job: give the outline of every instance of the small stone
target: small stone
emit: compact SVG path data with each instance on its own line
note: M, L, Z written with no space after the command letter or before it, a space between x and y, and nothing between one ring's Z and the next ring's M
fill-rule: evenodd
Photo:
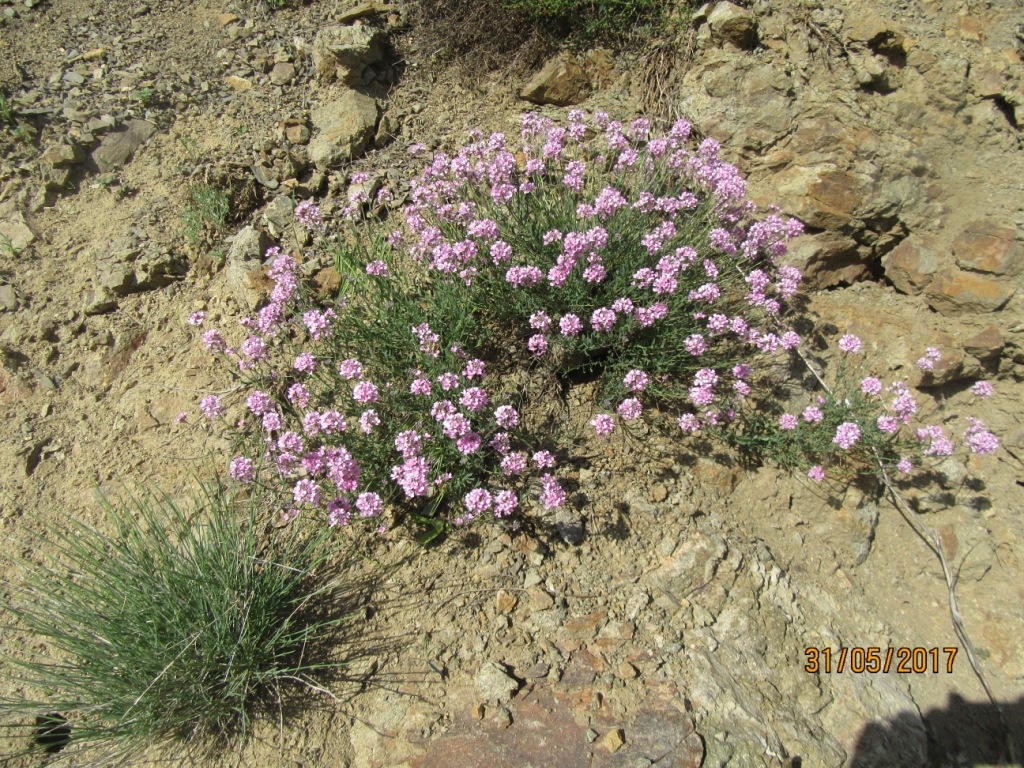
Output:
M537 587L528 589L528 599L531 610L537 611L541 611L549 609L554 606L554 600L550 594L540 587Z
M350 24L354 21L372 16L379 13L383 10L379 3L370 1L371 2L363 2L349 8L338 15L337 20L340 24Z
M638 670L634 665L624 660L618 667L616 671L616 675L620 680L627 681L635 679L638 675Z
M501 704L508 703L519 687L519 683L509 675L504 666L493 661L489 661L484 663L474 677L474 681L478 689L487 701L496 701Z
M667 498L668 492L666 486L661 483L657 483L650 488L650 496L653 501L657 503L663 502Z
M311 118L318 135L309 143L309 160L320 169L332 167L361 155L372 139L376 130L379 112L376 99L353 90L347 91L334 101L312 110Z
M81 148L76 145L62 143L50 145L42 154L39 158L53 167L58 167L80 163L84 160L85 155Z
M322 29L316 35L313 45L313 64L319 78L326 81L337 80L345 85L359 85L366 66L383 60L386 39L384 33L379 30L364 26L330 26Z
M507 614L511 613L515 608L518 602L518 598L514 595L504 590L498 590L496 597L496 608L500 613Z
M231 24L239 20L239 18L235 14L229 13L223 13L218 15L218 21L222 27L226 27Z
M14 311L18 309L19 304L17 296L13 286L4 284L0 286L0 307L7 311Z
M280 184L275 171L262 165L252 165L251 170L257 182L263 186L273 190L278 188Z
M572 546L578 546L582 544L585 538L584 531L584 527L582 518L563 506L556 511L555 518L555 528L561 538L568 544Z
M533 679L539 679L547 677L550 671L550 665L547 663L539 660L526 670L522 675L522 677L528 680Z
M486 713L486 709L484 703L479 703L473 707L471 711L471 716L478 720L482 720Z
M143 120L131 120L126 122L121 130L110 132L96 149L90 155L101 173L108 173L124 165L131 158L135 151L151 137L156 132L156 124Z
M588 729L585 734L585 737L588 743L593 743L598 737L598 733L592 729Z
M285 136L290 143L299 145L306 144L310 138L310 131L308 127L304 122L287 124L285 130Z
M296 71L293 64L285 62L286 63L278 63L274 65L270 73L270 80L273 85L282 86L289 84L294 79Z
M0 235L3 239L4 245L7 240L15 251L20 251L30 245L35 240L35 234L28 226L23 214L19 211L12 211L0 219Z
M242 77L234 75L230 75L224 78L224 82L233 90L238 93L246 92L254 86L251 81Z
M625 744L624 731L619 727L608 732L600 743L611 753L615 753Z

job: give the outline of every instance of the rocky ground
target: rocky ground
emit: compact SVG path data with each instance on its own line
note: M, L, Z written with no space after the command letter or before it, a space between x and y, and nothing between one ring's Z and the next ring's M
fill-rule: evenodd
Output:
M810 278L809 309L828 336L859 333L882 374L910 375L925 346L940 347L946 358L932 376L912 379L920 397L945 419L973 404L967 389L979 376L994 380L997 392L981 413L1006 447L995 458L946 462L941 487L908 491L959 572L959 608L1011 734L1024 734L1024 565L1021 282L1024 265L1024 31L1018 2L756 0L745 8L712 2L680 33L617 53L601 49L563 55L538 72L455 70L421 41L414 6L326 2L274 10L261 3L0 0L0 87L14 111L0 128L0 499L5 550L32 559L39 536L71 515L102 525L93 491L153 479L176 491L184 468L224 454L223 440L174 420L206 394L230 390L230 380L204 353L186 319L197 308L225 327L261 300L251 276L268 242L303 247L291 217L296 199L315 198L327 212L342 207L351 173L364 170L400 188L417 166L409 147L454 148L472 127L510 131L527 108L563 118L568 104L628 117L688 118L741 167L759 203L776 203L809 227L790 255ZM581 491L577 520L542 520L528 536L484 527L424 550L397 531L353 544L387 567L364 561L351 576L373 585L363 621L376 655L360 663L370 682L323 705L285 728L269 723L245 753L224 763L294 766L946 766L1010 764L998 718L952 629L940 564L888 499L869 488L818 488L772 469L743 467L726 456L696 456L661 436L595 443L574 472ZM807 672L805 648L960 648L951 671L872 674ZM222 224L183 220L195 184L226 190L231 206ZM4 654L29 655L40 649L3 628ZM566 419L586 421L584 391L567 402ZM4 584L20 579L20 567L5 560Z

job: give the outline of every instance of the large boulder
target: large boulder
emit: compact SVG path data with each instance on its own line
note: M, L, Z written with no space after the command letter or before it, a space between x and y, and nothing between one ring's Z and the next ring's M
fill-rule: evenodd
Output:
M375 134L379 117L379 110L376 100L371 97L355 91L346 91L338 98L311 111L311 119L317 134L309 143L309 159L318 169L328 168L357 157L363 153Z
M337 80L346 85L358 85L361 81L363 72L367 65L381 61L384 57L386 38L382 31L363 26L329 26L320 30L315 37L313 47L313 61L315 70L321 79L327 81Z
M559 106L566 106L578 104L585 100L589 93L590 81L585 71L571 54L563 53L549 60L539 72L525 85L520 94L521 98L539 105L548 104Z
M713 35L740 48L747 49L754 48L758 42L758 22L756 16L748 10L730 2L718 2L706 17Z

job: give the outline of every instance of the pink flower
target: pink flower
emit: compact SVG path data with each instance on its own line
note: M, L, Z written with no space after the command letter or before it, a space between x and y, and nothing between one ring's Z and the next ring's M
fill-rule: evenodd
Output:
M514 452L507 455L502 459L501 464L502 471L505 476L522 473L527 467L527 457L525 453L519 452Z
M312 373L315 368L316 362L312 354L305 352L296 357L294 364L294 368L299 371L308 374Z
M519 425L519 415L515 408L507 405L497 407L494 413L496 422L504 429L510 429Z
M564 336L571 337L578 335L583 330L583 325L579 317L574 314L566 314L559 320L559 326L561 331Z
M360 517L374 517L380 514L383 509L383 501L377 493L365 492L358 495L355 505L360 513Z
M492 508L493 501L489 492L482 488L476 488L467 493L464 498L464 502L471 515L476 516Z
M618 414L625 420L629 421L634 420L642 414L642 406L640 402L637 398L629 398L619 405L617 410Z
M860 437L861 433L859 426L851 422L846 422L839 425L837 428L836 434L832 442L838 445L843 449L849 449L857 442Z
M554 467L556 462L554 456L549 451L543 450L534 453L532 458L536 466L541 469Z
M614 419L611 415L605 414L600 414L591 420L590 424L595 428L595 431L599 437L607 437L614 430L615 424Z
M352 395L353 399L360 404L369 404L377 402L379 398L379 393L377 387L372 383L368 381L361 381L354 389Z
M473 387L464 390L460 399L460 404L468 410L472 412L480 412L486 407L489 401L489 397L485 389L477 387Z
M594 311L591 316L590 321L595 330L608 332L615 324L617 318L616 314L613 310L603 307Z
M998 450L1000 444L998 438L992 433L986 429L984 423L979 419L969 417L970 426L965 432L964 437L969 447L973 453L980 455L990 454Z
M900 424L899 420L891 416L883 416L878 417L876 422L877 428L881 431L887 434L893 434L899 430Z
M699 334L694 334L685 339L684 344L688 353L693 356L699 356L707 351L707 344L703 336Z
M482 438L477 432L472 432L456 439L456 447L463 455L469 455L476 452L482 443Z
M645 391L649 381L648 376L645 372L639 369L633 369L628 372L623 381L623 385L632 392L641 392Z
M480 378L484 378L486 374L486 367L484 361L477 359L470 359L466 364L462 374L464 378L469 379Z
M808 472L808 477L816 482L822 482L825 478L825 470L820 466L812 466Z
M779 427L783 430L794 430L797 426L797 417L791 414L786 413L781 415L779 418Z
M513 513L518 505L518 499L515 493L509 490L502 490L497 493L494 498L494 516L497 518L505 517Z
M378 414L372 409L368 409L361 414L359 420L360 426L364 434L371 434L376 426L379 426L381 422Z
M902 457L896 466L899 471L904 474L909 474L913 467L910 457Z
M823 413L820 408L813 406L809 406L802 412L802 418L808 423L817 423L823 421Z
M191 314L188 319L188 323L195 326L201 326L205 319L205 313L201 311L196 311Z
M296 504L309 504L315 507L320 505L322 501L322 495L319 486L309 479L302 479L297 482L293 489L293 498Z
M363 369L361 363L355 359L347 359L340 364L339 369L339 375L349 380L354 379L362 379Z
M247 404L250 410L253 414L258 416L263 414L272 409L273 402L269 394L258 390L251 393L247 400Z
M688 413L681 416L678 420L678 424L681 430L685 433L692 434L700 429L700 423L698 418L693 414Z
M202 339L204 346L210 351L215 353L224 352L227 347L226 341L219 331L215 330L209 330L203 334Z
M541 477L542 490L541 500L547 510L549 510L563 506L567 500L567 496L565 492L554 477L550 474L546 474Z
M855 353L861 350L862 344L860 338L852 334L846 334L840 338L838 345L841 350L848 353Z
M459 378L457 374L451 372L447 372L438 376L437 380L441 387L445 391L449 391L459 387Z
M990 382L984 381L977 381L970 389L971 393L980 398L986 398L994 394L994 387Z
M227 412L217 395L211 395L204 398L200 401L200 410L206 418L211 420L224 415Z
M527 346L528 350L532 352L539 357L543 355L547 350L548 346L548 339L542 334L535 334L528 339Z
M540 331L546 331L551 325L551 317L541 310L532 314L529 319L529 324L531 328Z
M243 456L237 456L230 462L229 471L229 475L234 479L243 483L249 483L253 481L255 477L255 465L251 460Z
M862 393L873 396L878 396L882 390L882 381L874 377L866 377L861 381L860 388Z

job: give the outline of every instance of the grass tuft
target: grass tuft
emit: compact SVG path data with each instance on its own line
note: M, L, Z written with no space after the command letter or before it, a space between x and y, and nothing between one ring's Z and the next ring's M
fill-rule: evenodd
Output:
M322 579L329 555L326 536L298 525L263 542L254 504L247 502L248 514L237 515L236 506L221 488L202 486L197 500L203 513L196 524L168 497L150 494L114 504L103 501L115 534L108 535L77 521L51 541L46 565L30 566L26 584L15 591L8 610L42 655L12 661L12 673L33 695L0 702L0 711L19 720L13 727L26 735L26 751L47 752L101 749L122 758L157 743L204 751L246 739L260 714L278 719L289 687L323 690L312 676L337 673L343 662L330 661L328 645L347 618L325 613L339 590Z

